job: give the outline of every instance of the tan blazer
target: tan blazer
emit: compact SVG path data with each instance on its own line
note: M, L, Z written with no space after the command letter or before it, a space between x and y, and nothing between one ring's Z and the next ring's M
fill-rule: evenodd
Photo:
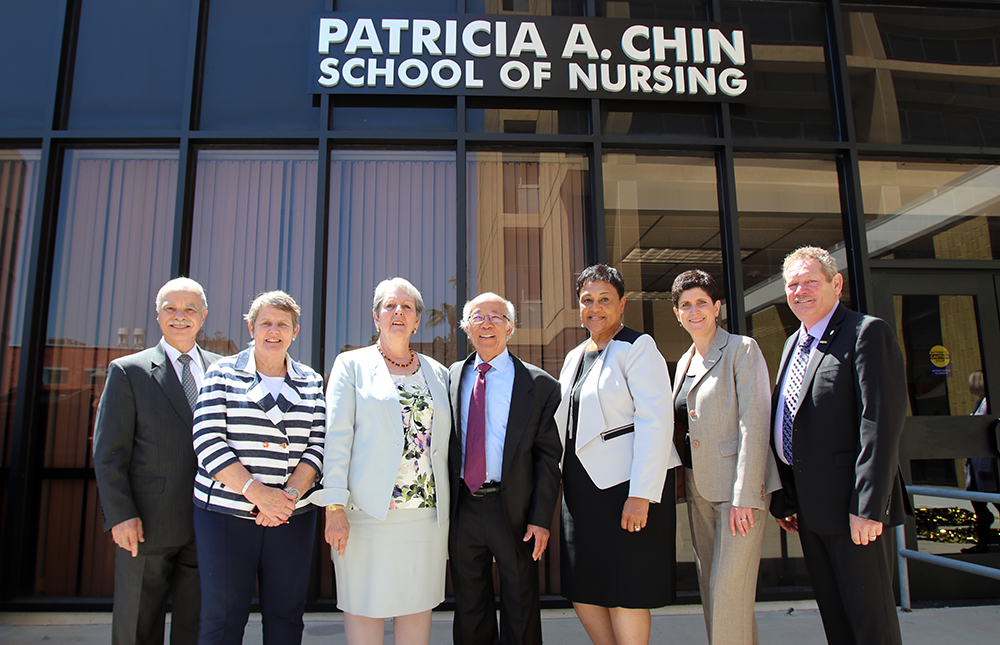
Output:
M774 455L770 449L770 428L771 406L767 366L758 345L752 338L731 334L718 327L704 361L703 369L696 376L687 398L689 435L691 443L692 463L699 493L707 500L715 502L729 502L735 506L765 509L765 495L781 488ZM673 383L673 399L677 396L695 351L693 344L679 359Z

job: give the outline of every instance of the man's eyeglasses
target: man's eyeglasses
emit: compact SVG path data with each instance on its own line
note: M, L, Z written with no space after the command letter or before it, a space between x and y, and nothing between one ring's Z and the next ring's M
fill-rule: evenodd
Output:
M481 314L474 314L469 317L469 322L474 325L480 325L488 319L493 324L500 324L505 320L509 321L510 319L505 315L492 313L487 315Z

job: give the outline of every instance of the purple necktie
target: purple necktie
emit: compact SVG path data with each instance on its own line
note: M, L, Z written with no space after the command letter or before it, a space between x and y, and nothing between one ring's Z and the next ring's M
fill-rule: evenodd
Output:
M485 408L486 392L485 373L492 368L489 363L483 362L477 368L479 373L472 391L468 415L466 439L465 473L464 480L471 492L475 492L486 482L485 425Z
M785 387L782 429L783 456L789 465L793 465L792 444L793 424L795 416L799 407L799 399L803 378L810 354L810 350L813 339L812 335L807 335L805 340L800 343L798 349L793 357Z

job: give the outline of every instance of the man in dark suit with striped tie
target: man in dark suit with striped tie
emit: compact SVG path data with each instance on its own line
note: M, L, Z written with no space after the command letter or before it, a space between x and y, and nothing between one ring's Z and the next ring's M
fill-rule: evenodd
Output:
M194 341L208 313L205 293L200 284L185 277L166 282L155 298L157 321L164 336L156 346L111 362L97 414L94 438L94 462L105 527L117 543L112 638L114 645L163 643L168 596L172 599L171 644L197 643L201 597L193 528L193 482L197 466L192 444L193 409L203 374L220 356L200 349Z
M907 408L903 358L891 328L884 320L852 311L838 304L843 282L834 259L824 248L802 247L784 259L783 274L788 305L803 325L786 341L773 396L773 424L772 442L783 487L772 496L770 511L785 530L799 533L804 557L829 643L887 645L901 643L893 590L892 527L902 523L906 505L899 465L899 444Z

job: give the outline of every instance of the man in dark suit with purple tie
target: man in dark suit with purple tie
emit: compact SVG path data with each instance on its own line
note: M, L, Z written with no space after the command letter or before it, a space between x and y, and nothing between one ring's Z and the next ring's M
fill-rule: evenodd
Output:
M465 305L461 324L477 352L450 367L450 380L453 432L448 455L452 495L449 552L456 606L453 631L455 645L538 644L542 642L537 561L546 548L559 490L562 446L553 417L561 396L558 382L547 373L510 355L506 345L515 328L515 312L512 303L493 293L483 293ZM498 632L492 570L494 558L500 572L500 627Z

